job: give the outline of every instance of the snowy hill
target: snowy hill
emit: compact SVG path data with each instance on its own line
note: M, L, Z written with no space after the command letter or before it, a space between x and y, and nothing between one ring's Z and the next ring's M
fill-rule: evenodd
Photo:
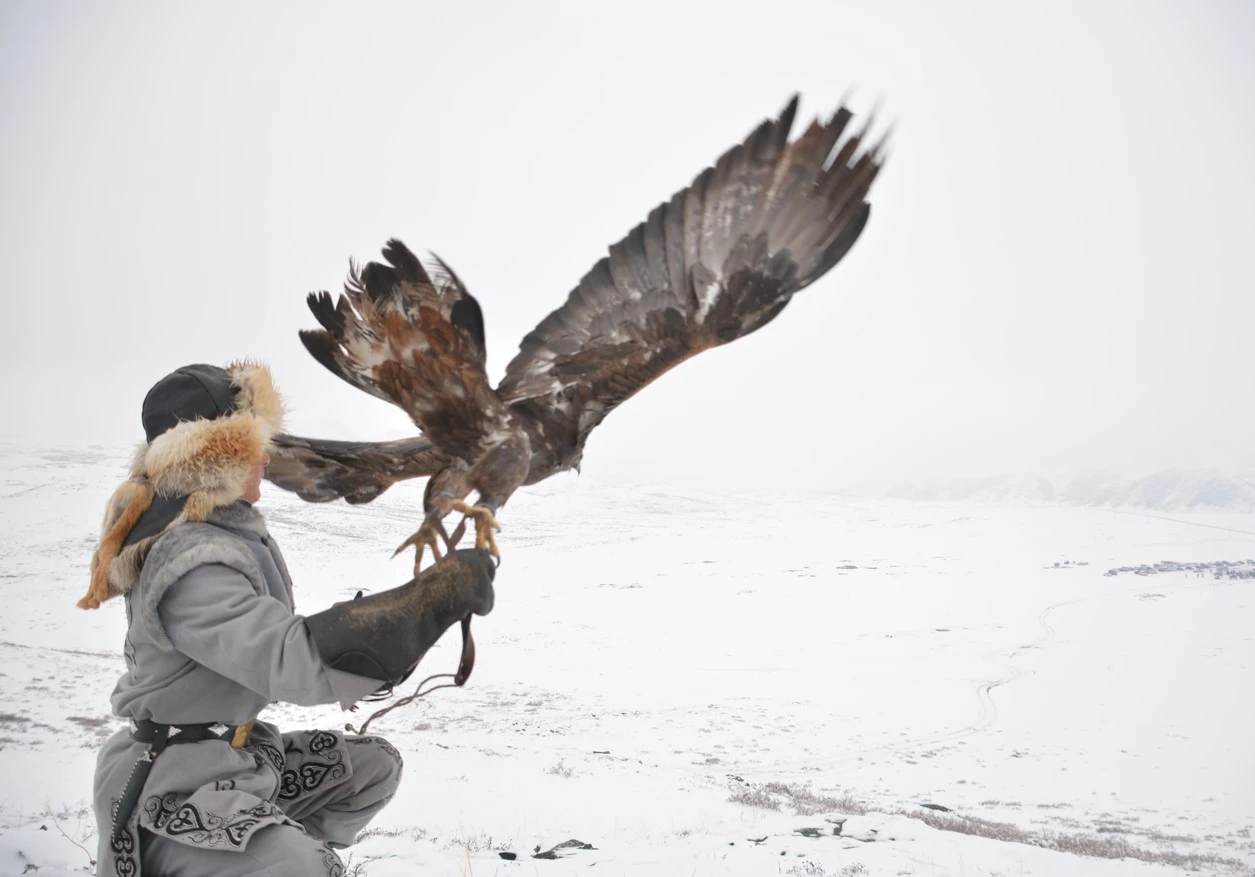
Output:
M1057 505L1137 509L1150 511L1173 512L1192 510L1255 512L1255 472L1228 473L1212 470L1170 469L1135 478L1096 473L1059 477L1012 475L923 480L865 482L842 491L845 495L934 501L948 500L978 503L1037 505Z
M846 875L1081 875L1145 877L1192 872L1243 874L1255 863L1255 759L1248 740L1255 713L1248 691L1255 648L1251 579L1201 577L1191 565L1255 558L1255 517L1240 514L1120 515L1073 507L1022 508L823 497L746 497L597 486L572 477L520 492L503 515L497 609L477 623L478 660L471 683L398 710L373 724L407 759L402 791L346 856L357 877L408 877L413 874ZM114 601L95 613L76 610L103 501L125 470L126 449L41 448L0 443L0 659L0 776L0 873L58 877L86 872L96 832L87 812L96 747L119 725L107 697L122 667L123 607ZM408 559L389 560L391 549L414 528L421 490L410 485L364 507L306 504L267 486L262 501L296 580L298 609L312 613L353 592L397 585L407 577ZM370 714L275 705L262 716L285 727L340 727ZM430 673L449 670L458 662L454 642L440 644L424 662ZM1171 560L1151 577L1103 572Z

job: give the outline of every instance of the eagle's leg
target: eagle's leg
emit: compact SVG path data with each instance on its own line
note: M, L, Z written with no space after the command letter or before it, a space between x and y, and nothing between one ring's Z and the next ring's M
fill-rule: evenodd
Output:
M496 521L493 509L486 505L471 505L462 500L451 503L451 508L474 520L476 527L476 548L480 550L487 549L494 558L500 561L500 555L492 531L501 529Z
M438 536L443 536L447 545L449 537L443 531L443 527L439 519L428 516L417 531L407 538L395 551L393 557L398 555L407 548L413 546L416 550L413 571L416 577L420 570L422 557L425 549L429 547L436 561L441 560L442 554Z

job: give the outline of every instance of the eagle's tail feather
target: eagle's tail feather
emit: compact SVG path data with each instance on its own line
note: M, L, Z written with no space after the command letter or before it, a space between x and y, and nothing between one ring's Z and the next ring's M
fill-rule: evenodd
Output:
M271 463L265 474L267 480L312 502L324 502L342 498L353 504L370 502L397 481L432 475L446 464L447 458L424 436L384 442L360 442L317 439L280 434L274 438L270 451Z

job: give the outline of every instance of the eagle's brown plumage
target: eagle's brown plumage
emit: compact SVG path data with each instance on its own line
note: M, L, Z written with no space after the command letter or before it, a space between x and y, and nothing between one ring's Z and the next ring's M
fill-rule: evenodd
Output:
M481 505L495 512L517 488L578 465L589 434L612 410L662 374L700 352L747 335L774 319L797 292L830 271L858 239L871 213L866 197L883 163L883 139L868 145L866 131L848 132L852 114L842 106L827 123L813 122L795 142L787 140L798 105L795 96L777 119L765 121L611 248L558 307L524 338L500 385L494 391L485 372L484 322L479 305L443 261L427 268L399 240L388 241L383 262L352 269L344 294L334 303L326 292L309 296L309 306L323 328L300 333L313 356L344 380L405 410L423 433L421 438L389 443L351 443L280 437L268 478L313 500L341 495L352 501L368 501L397 479L430 475L424 510L433 526L474 489Z

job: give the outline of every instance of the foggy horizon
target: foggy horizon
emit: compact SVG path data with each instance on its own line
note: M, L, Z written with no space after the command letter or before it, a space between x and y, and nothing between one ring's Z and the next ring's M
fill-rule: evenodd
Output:
M1248 154L1255 139L1255 8L1237 2L1024 6L971 2L942 8L907 2L652 5L615 10L554 4L502 9L491 21L460 10L391 3L180 6L12 3L0 8L1 254L10 273L0 401L7 413L0 435L62 446L128 446L139 440L142 396L159 377L187 362L267 361L288 401L292 434L377 441L416 433L403 412L348 386L308 356L296 332L317 326L304 301L309 291L340 291L350 259L373 260L389 237L445 258L484 308L490 377L496 384L524 335L555 307L614 242L798 92L802 103L792 136L851 94L856 126L878 105L877 130L895 126L890 157L870 195L872 219L851 253L761 331L684 363L616 410L590 437L582 471L596 480L823 491L873 479L1255 466L1255 443L1252 272L1242 253L1251 236L1255 181Z

